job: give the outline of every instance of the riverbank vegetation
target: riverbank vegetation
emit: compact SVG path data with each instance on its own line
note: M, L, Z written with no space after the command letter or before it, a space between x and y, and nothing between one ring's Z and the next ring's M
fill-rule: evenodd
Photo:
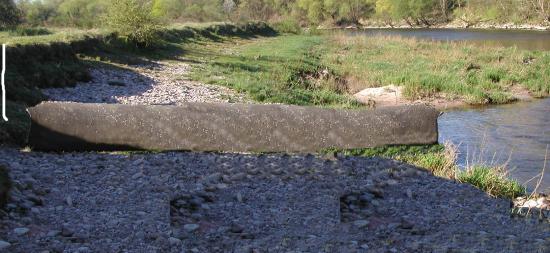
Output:
M512 102L518 99L518 95L527 92L534 97L544 97L550 93L550 71L547 67L550 63L550 52L527 51L511 48L483 46L457 42L446 43L420 40L411 38L351 36L343 34L338 34L329 37L322 63L332 68L347 80L348 85L353 92L372 87L380 87L392 85L403 86L403 95L411 100L429 99L435 97L443 97L447 100L462 100L469 104L499 104Z
M526 188L516 181L508 178L508 173L504 168L483 166L481 165L476 165L459 172L458 171L457 177L458 181L470 184L484 191L488 194L495 197L502 197L512 199L526 195Z
M195 66L192 78L208 83L226 86L248 95L254 100L261 102L353 108L358 106L351 96L355 93L367 88L395 85L403 88L403 96L410 101L429 101L436 98L449 102L457 102L474 105L509 103L526 97L544 97L550 95L550 71L547 67L550 63L550 56L549 52L527 51L511 48L480 46L464 43L444 43L397 37L377 37L351 36L341 33L333 35L290 35L222 45L218 43L191 45L187 48L188 56L201 63Z
M19 0L15 9L12 0L3 0L0 9L4 14L0 25L12 26L21 22L28 26L65 26L87 28L96 28L104 24L104 19L98 18L109 12L111 5L115 2L132 2L148 8L150 16L161 22L202 22L223 21L238 22L254 20L276 23L291 23L308 27L321 25L326 27L365 24L377 24L394 26L404 24L411 26L430 26L449 23L463 23L463 26L469 27L481 24L532 24L548 26L550 22L550 0L343 0L339 1L329 0L127 0L119 1L97 0Z
M456 163L457 154L457 150L455 146L451 144L443 145L397 146L391 146L372 148L346 150L328 149L321 152L326 155L343 156L376 157L381 157L401 161L425 169L430 173L436 176L463 183L469 184L485 192L492 197L512 199L526 195L526 188L516 181L510 178L507 171L504 167L494 166L473 165L467 168L459 168Z
M329 68L321 64L320 59L324 53L320 50L325 38L319 36L297 35L255 40L228 44L211 43L207 45L192 45L187 56L201 63L194 68L191 77L202 82L226 86L245 94L256 101L264 103L282 103L286 104L328 106L348 108L359 107L358 103L348 94L345 82Z

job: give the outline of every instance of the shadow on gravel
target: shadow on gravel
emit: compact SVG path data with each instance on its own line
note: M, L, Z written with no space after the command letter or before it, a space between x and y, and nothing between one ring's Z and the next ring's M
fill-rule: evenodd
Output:
M446 252L458 250L485 252L546 252L550 245L545 239L550 235L547 224L525 219L515 219L510 216L510 204L508 200L494 199L471 186L433 176L421 169L395 161L378 158L364 158L348 157L334 161L319 159L312 156L298 157L283 155L254 156L238 155L225 155L227 165L209 162L192 170L200 170L206 166L218 168L203 172L197 179L176 192L170 200L170 210L172 230L175 236L184 242L207 253L219 249L244 250L263 252L276 248L284 252L291 250L318 252L328 248L330 252L379 252L439 252L444 248ZM194 185L202 185L203 189L196 189ZM526 240L521 244L515 244L519 240ZM217 154L203 155L211 158Z
M179 252L190 249L196 252L517 252L548 252L550 231L547 223L511 218L508 200L494 199L470 186L435 177L421 169L395 161L379 158L346 157L337 159L325 159L311 155L258 155L180 152L139 154L69 153L42 153L0 149L0 164L10 164L12 178L19 183L32 180L33 184L14 184L19 191L18 198L8 205L7 213L18 212L0 230L1 239L11 242L10 252L37 252L41 249L60 248L72 252L85 245L95 252ZM24 237L10 231L21 226L17 219L24 219L30 230ZM45 231L66 231L51 236L52 240L41 240ZM36 189L55 189L44 195L27 194ZM39 215L28 211L31 207L40 210ZM65 204L67 196L71 196L71 205Z
M75 87L67 88L57 88L45 89L41 91L51 100L56 101L88 103L107 103L112 104L121 102L116 98L138 96L152 89L156 82L151 78L132 69L121 67L113 64L109 64L102 62L86 60L90 68L91 81L87 82L79 82ZM163 66L155 62L143 60L139 62L139 67L150 70L159 69Z

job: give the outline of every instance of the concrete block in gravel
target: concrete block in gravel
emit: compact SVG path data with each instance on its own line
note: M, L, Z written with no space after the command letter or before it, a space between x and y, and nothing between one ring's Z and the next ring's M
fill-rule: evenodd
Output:
M281 105L229 104L189 103L182 106L160 106L64 103L43 103L28 110L33 121L29 138L30 146L37 150L56 151L111 150L180 150L246 152L315 152L328 148L350 149L388 145L424 144L436 143L438 139L437 121L439 111L423 105L386 108L371 110L343 110Z

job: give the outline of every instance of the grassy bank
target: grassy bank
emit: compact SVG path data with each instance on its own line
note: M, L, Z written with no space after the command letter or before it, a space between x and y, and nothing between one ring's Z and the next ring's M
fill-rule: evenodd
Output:
M526 188L520 185L517 181L510 179L505 169L500 167L478 166L474 166L463 169L459 168L456 164L456 150L454 146L450 145L424 145L420 146L392 146L373 148L346 150L329 149L321 152L325 154L338 154L346 156L375 157L380 157L397 160L423 168L436 176L472 185L494 197L512 199L526 194Z
M54 28L11 31L0 31L0 43L8 43L6 84L7 96L7 115L10 121L0 124L0 144L12 144L21 145L25 144L30 121L25 109L43 101L46 97L41 93L40 88L65 87L74 85L79 81L86 81L90 79L88 68L99 65L133 64L143 63L144 59L163 60L171 60L186 54L187 49L206 43L221 44L225 41L230 40L255 38L261 36L272 36L277 35L276 31L265 23L248 23L238 24L217 23L209 24L174 25L158 31L159 43L152 48L146 49L137 48L114 35L106 31L89 31L70 29L58 29Z
M320 60L323 54L322 46L325 42L325 38L320 36L293 35L250 41L239 41L225 44L211 43L204 45L195 44L190 47L188 56L201 63L193 69L192 78L207 83L226 86L246 94L255 101L266 103L279 103L301 105L312 105L350 108L359 106L348 94L346 83L327 66L322 65Z
M194 70L193 78L200 81L229 87L249 95L252 99L260 102L305 105L315 105L350 108L358 106L357 102L350 98L352 94L366 88L394 85L403 86L403 96L410 100L420 100L438 98L448 101L458 101L473 105L509 103L526 96L543 97L550 95L550 53L544 52L520 50L515 48L494 48L463 43L444 43L394 37L384 37L368 38L361 36L329 35L322 36L300 35L287 35L274 38L251 41L242 41L232 44L220 44L216 43L190 46L189 56L201 63Z
M444 43L397 37L382 37L346 36L342 34L331 36L325 48L326 53L322 60L323 65L329 66L346 79L351 90L358 91L365 88L395 85L404 87L404 97L413 100L441 96L449 100L462 100L470 104L498 104L511 102L517 99L515 94L527 91L534 97L540 97L547 96L550 92L550 53L546 52L526 51L513 48L494 48L462 43Z

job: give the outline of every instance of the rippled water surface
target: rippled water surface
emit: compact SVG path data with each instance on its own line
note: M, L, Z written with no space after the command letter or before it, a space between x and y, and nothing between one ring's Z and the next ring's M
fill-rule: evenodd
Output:
M394 36L411 37L423 39L428 39L442 41L469 41L478 44L496 46L515 46L521 49L536 50L543 50L550 51L550 31L507 30L465 29L368 29L350 32L355 35L361 35L372 36L376 35L387 36Z
M527 181L542 172L545 161L546 150L550 147L550 98L533 102L519 103L501 106L488 107L480 109L467 109L448 111L439 118L440 142L451 141L459 146L460 153L459 162L463 164L481 161L487 163L501 164L509 160L509 167L512 171L511 175L522 183ZM550 191L550 160L542 184L539 190ZM532 189L538 178L527 185Z

